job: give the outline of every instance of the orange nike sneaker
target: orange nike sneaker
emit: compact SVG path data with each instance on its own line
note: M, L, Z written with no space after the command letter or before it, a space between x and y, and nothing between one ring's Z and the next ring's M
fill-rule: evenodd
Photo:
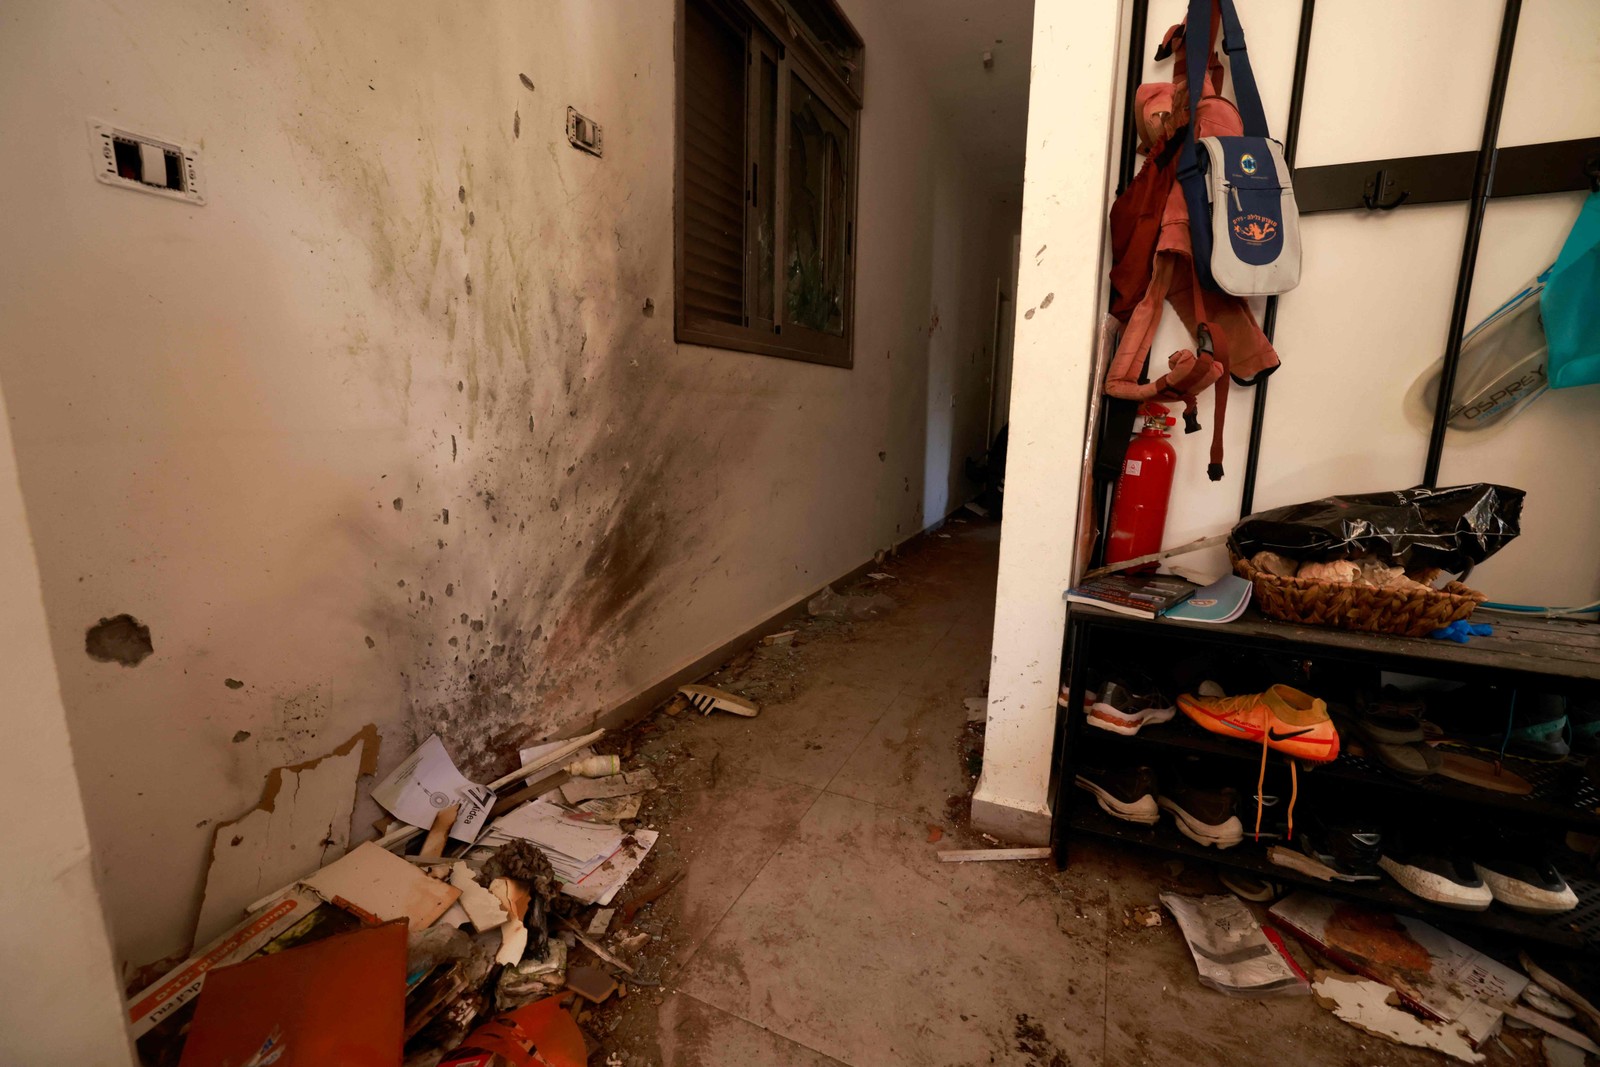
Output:
M1187 716L1209 732L1244 740L1258 742L1291 756L1317 763L1335 760L1339 751L1339 736L1323 700L1282 684L1276 684L1263 693L1230 697L1186 694L1179 697L1178 706Z

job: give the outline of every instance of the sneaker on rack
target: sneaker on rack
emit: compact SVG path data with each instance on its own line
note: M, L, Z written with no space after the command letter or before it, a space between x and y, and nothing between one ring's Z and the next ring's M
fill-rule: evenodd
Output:
M1587 694L1568 698L1568 713L1571 736L1570 743L1572 751L1587 755L1600 754L1600 696Z
M1484 846L1475 857L1474 868L1497 901L1513 909L1525 912L1547 914L1571 911L1578 906L1578 898L1543 850L1535 843L1503 839Z
M1389 834L1383 839L1379 866L1407 891L1421 899L1456 909L1478 911L1488 909L1494 895L1474 868L1472 862L1452 846L1433 843L1408 835Z
M1125 736L1136 735L1142 726L1169 722L1174 717L1176 709L1153 685L1147 683L1135 684L1106 678L1093 688L1092 698L1085 696L1085 712L1089 725Z
M1331 818L1314 811L1309 820L1310 825L1301 827L1294 835L1293 841L1303 853L1314 858L1351 880L1379 880L1379 862L1383 852L1383 834L1377 826L1364 820L1349 818Z
M1447 747L1472 749L1498 756L1503 754L1541 762L1559 762L1566 759L1571 750L1566 698L1559 694L1528 690L1520 692L1496 687L1465 687L1434 697L1429 717L1443 728L1445 734L1440 743Z
M1157 779L1154 771L1146 765L1122 769L1101 769L1078 767L1075 778L1076 786L1094 795L1101 809L1116 818L1144 825L1155 825L1159 818L1159 809L1154 795L1157 789Z
M1231 787L1209 789L1178 781L1163 788L1156 797L1156 805L1172 814L1180 832L1199 844L1224 849L1239 844L1244 838L1243 826L1236 814L1238 801L1237 791Z
M1179 696L1178 706L1187 716L1209 732L1263 744L1292 756L1314 762L1329 762L1338 756L1339 735L1328 714L1325 702L1286 685L1276 684L1261 693L1230 697L1205 695L1204 692Z

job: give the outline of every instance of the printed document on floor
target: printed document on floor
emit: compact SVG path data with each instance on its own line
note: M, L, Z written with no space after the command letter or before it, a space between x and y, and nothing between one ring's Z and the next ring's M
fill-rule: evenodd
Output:
M486 821L494 796L493 792L462 775L448 754L441 739L435 733L372 791L372 798L394 816L413 826L430 828L438 812L454 804L460 804L460 811L449 832L449 838L469 842L476 840Z

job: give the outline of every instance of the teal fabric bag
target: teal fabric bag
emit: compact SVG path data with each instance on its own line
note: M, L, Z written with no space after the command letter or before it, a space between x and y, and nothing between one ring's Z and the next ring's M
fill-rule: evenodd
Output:
M1541 312L1548 349L1548 381L1551 388L1566 388L1600 383L1600 191L1589 195L1550 273L1541 297Z

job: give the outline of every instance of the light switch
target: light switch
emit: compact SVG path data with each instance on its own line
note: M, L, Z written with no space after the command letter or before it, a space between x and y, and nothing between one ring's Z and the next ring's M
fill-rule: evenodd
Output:
M96 179L105 184L152 193L197 204L204 204L198 149L137 133L92 119L89 124L90 144Z
M138 146L141 158L142 170L139 180L146 184L167 188L166 152L158 145L147 142L140 142Z

